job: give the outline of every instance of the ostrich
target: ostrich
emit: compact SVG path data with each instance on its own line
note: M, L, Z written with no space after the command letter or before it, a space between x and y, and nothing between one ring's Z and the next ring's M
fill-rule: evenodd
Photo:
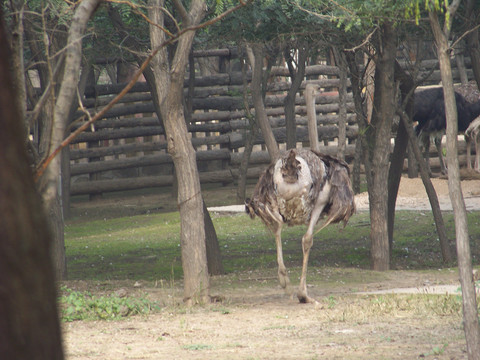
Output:
M260 177L253 193L252 199L245 199L246 211L252 219L257 215L274 234L276 243L279 281L283 288L287 287L289 280L283 258L281 232L284 223L290 226L303 224L307 224L308 228L302 239L303 259L302 272L297 297L301 303L314 302L307 294L306 278L309 253L313 242L314 228L320 217L324 215L328 216L320 230L332 223L344 222L344 227L355 210L354 196L349 176L349 169L347 164L335 158L307 149L294 149L282 154L278 160L270 165Z
M417 136L421 139L424 146L426 162L430 172L429 159L430 138L433 137L437 150L440 161L441 170L443 174L446 174L446 168L442 150L442 137L445 132L446 126L445 106L442 88L432 88L417 92L415 95L415 104L413 121L418 123L416 130ZM480 115L480 101L472 104L468 103L463 96L456 92L455 95L457 109L458 129L458 133L464 133L474 118Z
M474 120L472 121L466 130L465 134L467 141L467 165L470 170L472 168L471 153L471 144L473 140L475 147L475 155L474 170L480 173L480 115Z

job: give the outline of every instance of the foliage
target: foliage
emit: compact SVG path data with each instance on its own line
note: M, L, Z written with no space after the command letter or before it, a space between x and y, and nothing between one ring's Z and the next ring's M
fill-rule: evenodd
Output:
M161 310L158 304L145 298L119 297L114 295L110 296L95 296L88 292L75 291L66 287L62 287L63 294L60 298L60 303L62 314L62 320L68 322L78 320L112 320L139 314L148 314L153 311Z
M259 0L237 11L219 23L211 27L208 31L211 39L218 38L225 40L253 42L268 42L285 39L296 36L308 36L314 33L321 33L323 28L326 24L325 20L311 15L303 11L294 4L294 2L287 0L276 1L266 0Z
M84 50L87 57L109 57L122 58L131 62L133 58L130 52L137 49L128 49L124 44L126 37L133 38L140 49L147 50L149 46L149 33L148 24L143 17L147 15L147 10L145 1L137 0L130 0L129 3L104 3L97 11L94 17L90 22L90 32L95 35L84 40ZM116 15L125 27L125 31L120 33L113 23L113 22Z

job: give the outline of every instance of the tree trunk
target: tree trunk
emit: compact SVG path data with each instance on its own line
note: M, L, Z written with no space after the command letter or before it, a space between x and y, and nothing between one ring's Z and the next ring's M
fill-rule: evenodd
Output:
M443 261L447 263L452 261L453 257L451 253L445 226L439 204L438 198L430 178L427 165L418 144L418 137L415 135L411 118L403 112L400 112L400 114L403 126L408 135L412 151L420 168L420 175L430 202L436 227L439 238Z
M470 32L466 37L472 68L475 80L479 89L480 89L480 50L479 29L477 28ZM477 25L475 20L477 17L479 12L478 8L475 9L476 0L467 0L466 12L470 28L472 28Z
M390 249L392 249L395 211L395 206L407 144L409 139L413 154L416 158L416 162L420 165L422 179L431 205L435 223L440 242L441 250L444 262L451 262L453 258L451 253L444 223L436 193L429 176L427 166L418 145L418 140L414 133L412 122L414 107L414 87L413 80L400 66L397 61L395 64L395 73L396 79L400 80L400 87L402 98L402 102L407 101L405 105L405 111L400 111L401 121L398 130L391 162L389 175L388 206L388 219L389 239Z
M293 66L293 60L291 56L288 56L288 60L287 62L291 80L291 85L285 99L285 111L286 133L286 146L287 150L296 147L296 132L295 109L295 101L296 95L300 87L305 75L306 62L308 54L307 48L301 45L298 48L298 62L296 72Z
M348 69L346 64L345 55L339 52L337 48L334 47L333 49L337 64L339 68L340 76L340 85L338 90L339 94L339 116L338 127L339 131L338 140L338 150L337 155L340 159L345 160L346 138L347 114L347 80L348 82L347 73Z
M48 222L44 214L40 198L36 193L25 147L26 138L12 80L9 75L11 71L11 54L6 40L7 36L4 30L2 9L0 8L0 99L0 154L0 191L0 265L0 282L2 289L0 293L0 352L2 359L31 360L48 360L63 359L61 332L56 304L57 300L54 275L50 254L51 237L47 227Z
M252 80L250 85L254 104L256 120L261 130L268 151L272 162L279 156L279 149L267 116L264 103L262 91L263 69L263 44L253 44L252 47L254 58L254 66Z
M205 202L203 202L204 220L205 225L206 247L206 252L208 271L209 275L220 275L225 274L221 258L221 254L217 235L211 218L207 208Z
M315 104L315 90L319 88L312 84L307 84L304 93L305 100L306 104L306 108L308 124L308 134L310 146L310 149L317 151L319 151L318 128L316 115Z
M67 43L65 68L54 110L53 122L49 148L51 152L56 149L64 139L66 126L69 118L70 111L79 81L82 49L82 38L88 21L96 9L101 0L86 0L79 5L76 10L72 20ZM63 218L62 209L53 209L61 205L61 194L59 194L61 187L59 181L61 177L61 156L58 156L52 160L41 179L39 179L39 188L41 192L46 210L51 212L59 218L52 218L52 224L55 229L53 233L59 237L55 239L54 252L55 265L66 264L63 237L58 235L63 234ZM66 268L59 268L55 270L60 279L63 279L66 272Z
M258 124L256 123L255 119L250 110L248 102L248 85L246 75L246 63L243 58L241 61L242 65L243 85L243 95L244 107L247 119L249 123L249 130L246 135L245 145L241 160L239 167L239 172L237 194L237 201L240 203L244 203L246 198L246 191L247 173L249 165L251 153L252 153L255 139L258 128Z
M400 121L395 140L395 144L391 159L391 163L388 178L388 233L390 250L392 249L393 243L393 236L395 213L395 208L398 191L399 186L403 169L403 165L406 151L408 144L408 137L406 129L403 123ZM410 116L413 116L414 104L413 99L414 85L412 77L403 70L399 64L395 61L395 79L400 82L400 90L402 103L407 102L405 105L406 111Z
M366 133L369 149L369 159L371 163L371 180L369 184L369 193L371 228L371 247L372 269L381 271L390 270L390 255L387 220L389 156L391 134L395 105L394 67L396 47L396 34L391 23L385 23L381 28L381 48L377 55L375 79L374 103L371 124Z
M182 263L184 274L184 300L189 306L198 303L204 303L209 301L209 280L207 262L203 204L194 148L189 137L182 106L184 77L189 55L195 32L191 31L184 34L178 41L170 63L166 49L161 49L151 67L155 75L155 84L167 136L168 150L174 162L177 179L178 193L178 201L181 223L181 241ZM205 5L203 0L193 0L190 5L190 10L188 14L184 14L184 26L190 26L198 24L204 16ZM150 17L155 24L163 25L163 0L151 0ZM165 33L155 26L151 25L150 29L152 48L156 48L165 40Z
M480 359L480 332L474 282L472 274L472 268L466 210L460 183L458 154L457 149L457 138L458 130L457 113L450 60L448 40L450 24L444 24L446 29L442 30L436 12L429 10L429 19L437 48L443 87L445 106L446 120L448 179L449 192L454 214L457 251L459 271L463 302L463 323L467 346L468 359ZM451 19L454 15L454 11L450 15ZM451 7L446 11L450 12Z
M370 180L370 163L368 160L368 153L366 149L365 133L368 126L366 109L363 105L362 92L362 79L356 61L356 54L353 52L346 52L345 55L346 61L349 71L357 121L359 128L359 135L356 140L355 149L355 156L353 172L353 188L355 193L360 193L360 172L362 157L364 160L365 172L367 180L367 185Z

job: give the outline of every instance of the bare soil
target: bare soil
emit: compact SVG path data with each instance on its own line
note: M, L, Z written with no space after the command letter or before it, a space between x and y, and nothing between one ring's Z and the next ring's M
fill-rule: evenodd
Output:
M124 288L129 296L145 296L162 304L162 311L146 316L133 316L120 321L80 321L63 324L65 349L68 359L260 359L467 359L460 303L451 300L459 294L430 296L424 295L372 295L373 291L401 288L422 288L427 285L458 285L457 269L440 269L432 271L391 271L383 273L357 269L342 269L309 267L309 293L318 300L318 304L299 304L295 296L284 292L277 284L275 270L231 274L212 278L211 291L217 302L201 307L185 308L182 303L181 284L135 283L130 281L99 283L77 281L66 283L69 287L108 294ZM74 211L77 215L112 205L130 212L132 207L140 211L153 211L153 203L158 204L163 194L152 196L130 197L103 200L96 203L77 201L74 205ZM402 178L397 207L418 209L428 203L421 180ZM463 193L470 209L480 209L480 179L462 181ZM432 179L442 205L446 209L449 203L447 180ZM368 210L368 197L363 193L356 202ZM292 285L298 285L298 269L290 269Z

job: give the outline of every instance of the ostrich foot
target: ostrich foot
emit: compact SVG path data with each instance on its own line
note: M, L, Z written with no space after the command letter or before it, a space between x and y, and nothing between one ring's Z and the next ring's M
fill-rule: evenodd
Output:
M314 299L310 297L305 293L303 291L299 291L297 295L297 297L300 303L316 303L318 302Z
M278 271L278 275L280 286L284 289L286 289L290 283L287 273L286 269L279 269Z

